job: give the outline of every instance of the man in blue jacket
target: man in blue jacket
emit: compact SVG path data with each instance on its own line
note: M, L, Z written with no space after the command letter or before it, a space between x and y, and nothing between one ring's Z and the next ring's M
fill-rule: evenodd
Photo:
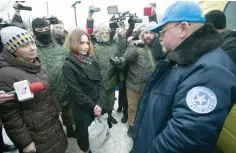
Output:
M131 153L213 153L217 140L223 126L225 120L236 98L236 68L232 61L224 51L219 47L223 41L219 33L211 25L205 24L205 19L199 6L195 2L178 1L173 4L167 9L162 20L153 31L159 32L161 45L163 50L167 55L165 60L159 62L146 87L140 100L136 117L133 135L134 144Z

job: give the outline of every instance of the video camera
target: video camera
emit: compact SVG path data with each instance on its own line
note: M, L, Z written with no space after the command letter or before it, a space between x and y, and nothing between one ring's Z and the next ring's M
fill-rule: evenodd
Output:
M13 8L15 9L28 11L32 11L32 8L28 6L25 6L19 3L23 3L26 1L15 1L15 5L14 3Z
M96 8L93 6L92 5L89 9L89 10L91 13L98 12L101 10L100 7L96 7Z
M117 23L118 23L122 22L121 23L125 20L126 20L126 17L130 17L129 18L128 22L129 24L142 23L142 19L139 19L136 14L132 14L128 11L124 12L123 13L119 12L117 5L113 5L115 6L109 6L107 7L108 13L109 14L113 14L112 18L110 20L111 23L109 25L110 28L117 28L119 27Z
M136 14L136 13L132 14L129 14L128 18L129 16L128 22L129 24L142 23L142 19L139 19Z
M119 28L119 25L124 25L124 21L126 20L126 15L130 12L128 11L127 11L123 13L119 12L118 9L117 5L113 5L115 6L108 6L108 8L107 6L108 14L112 14L113 15L110 20L109 27L111 29L115 29Z

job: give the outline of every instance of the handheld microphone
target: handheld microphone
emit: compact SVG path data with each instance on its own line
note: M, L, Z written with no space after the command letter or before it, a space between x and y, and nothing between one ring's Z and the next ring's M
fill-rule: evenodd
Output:
M42 91L44 88L44 86L42 82L38 82L32 83L31 84L26 80L18 82L17 82L13 84L15 90L13 91L8 92L7 94L16 94L19 101L23 101L27 100L35 98L34 97L34 93Z
M34 82L36 83L31 83L29 86L29 88L32 93L36 93L42 91L44 88L44 86L42 82ZM13 91L7 92L7 94L16 94L16 92L14 89Z

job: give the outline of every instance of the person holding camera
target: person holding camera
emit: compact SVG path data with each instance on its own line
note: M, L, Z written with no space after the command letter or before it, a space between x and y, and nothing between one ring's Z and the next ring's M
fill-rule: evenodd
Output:
M97 29L95 31L94 29L95 39L96 37L95 50L95 55L97 58L100 64L101 68L101 72L103 81L103 85L105 88L107 96L108 106L108 124L111 129L112 125L112 124L116 124L118 123L116 119L112 117L112 111L114 106L115 100L115 88L123 79L124 81L124 76L122 72L117 70L110 62L109 64L109 59L112 57L118 56L120 57L122 55L125 50L123 47L123 42L125 42L125 35L122 35L122 29L118 35L119 39L117 42L118 42L118 44L114 42L114 41L109 38L111 38L110 31L109 27L103 24L101 24L95 28ZM88 14L87 24L87 28L93 28L93 25L94 21L92 17L94 12L92 8L90 8L94 6L90 6Z
M72 110L71 106L69 102L70 101L68 92L67 85L62 74L62 67L66 58L68 55L66 49L59 45L55 42L52 39L52 35L49 24L48 23L45 19L39 18L35 18L32 22L33 33L34 33L36 41L36 45L38 49L38 57L42 58L43 63L43 67L48 74L50 78L52 81L52 87L54 95L57 100L62 108L62 114L63 125L66 126L67 132L67 136L76 138L73 126L73 124L74 124L72 116Z
M153 32L149 31L151 29L157 25L157 23L153 21L148 24L144 27L143 31L137 32L140 33L140 40L131 41L131 43L128 47L123 57L119 57L111 58L110 61L112 64L120 68L127 66L125 65L129 65L129 70L127 76L126 83L126 87L128 102L128 116L129 128L127 133L129 137L131 137L133 129L135 117L136 109L137 111L137 106L143 90L147 82L150 75L155 68L155 62L154 60L151 52L153 43L155 42L156 36Z
M0 86L2 90L9 92L14 90L13 85L16 82L27 80L31 83L38 82L42 82L44 86L43 90L34 94L34 98L20 102L16 97L4 97L10 101L0 105L0 117L9 137L17 148L19 149L20 153L64 153L67 148L67 139L61 123L59 119L59 107L52 93L50 80L47 74L42 68L42 63L37 56L37 48L31 34L29 34L26 30L13 26L12 26L1 29L0 33L5 49L0 55Z

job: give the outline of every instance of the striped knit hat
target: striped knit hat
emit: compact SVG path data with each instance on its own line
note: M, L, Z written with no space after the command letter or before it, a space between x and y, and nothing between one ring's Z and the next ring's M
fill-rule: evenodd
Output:
M0 34L2 41L8 52L13 53L19 48L23 45L29 42L35 41L34 40L31 34L30 34L25 30L18 27L12 26L8 26L10 27L6 27L2 29L1 28Z

